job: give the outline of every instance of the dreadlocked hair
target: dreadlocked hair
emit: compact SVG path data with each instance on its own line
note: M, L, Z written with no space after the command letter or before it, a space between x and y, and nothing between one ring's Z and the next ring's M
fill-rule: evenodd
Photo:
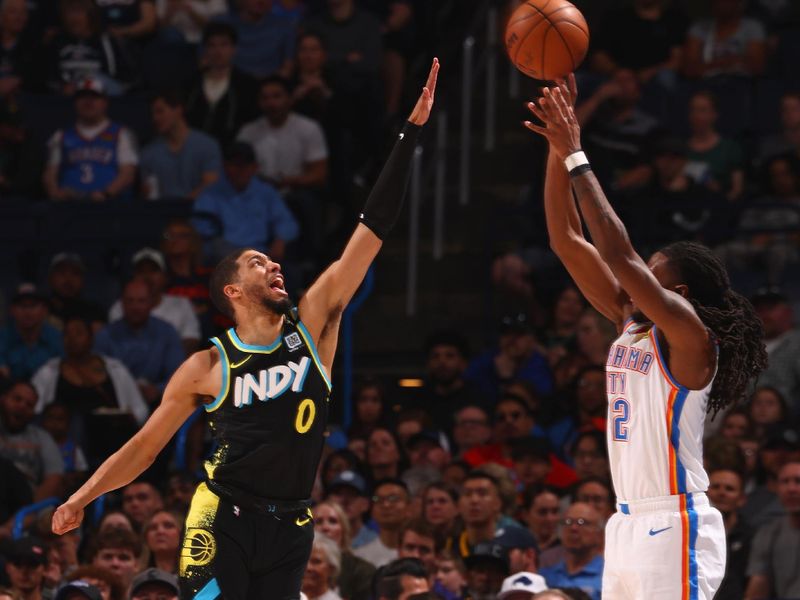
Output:
M693 242L676 242L659 251L669 259L671 265L677 272L682 282L688 286L690 301L701 320L716 338L719 351L717 373L710 392L708 410L714 414L728 406L738 403L745 395L749 384L767 365L767 353L763 342L764 334L762 324L750 302L744 297L731 289L730 279L722 262L707 246Z

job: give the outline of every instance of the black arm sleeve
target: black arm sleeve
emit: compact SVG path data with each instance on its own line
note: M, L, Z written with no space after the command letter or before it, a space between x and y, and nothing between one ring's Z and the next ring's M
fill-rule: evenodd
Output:
M409 177L411 160L422 127L411 123L407 121L367 200L359 219L382 240L387 236L395 224L402 209L405 194Z

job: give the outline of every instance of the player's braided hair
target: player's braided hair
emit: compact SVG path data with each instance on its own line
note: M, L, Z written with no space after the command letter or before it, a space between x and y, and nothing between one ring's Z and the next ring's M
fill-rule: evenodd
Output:
M719 345L718 370L710 393L708 409L715 414L720 410L741 400L746 393L750 381L766 367L767 355L763 340L763 327L752 305L746 298L732 290L729 277L723 264L707 246L693 242L676 242L659 251L667 257L681 279L688 287L689 299L701 320L715 336Z

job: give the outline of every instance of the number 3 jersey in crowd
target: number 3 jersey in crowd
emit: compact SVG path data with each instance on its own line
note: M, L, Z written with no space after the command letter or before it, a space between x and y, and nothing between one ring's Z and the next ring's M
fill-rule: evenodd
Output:
M233 327L211 342L218 348L222 365L222 385L219 395L206 407L217 448L205 465L210 487L234 499L241 496L285 501L304 500L310 497L322 450L327 423L330 382L322 366L311 336L294 309L285 318L281 335L269 346L248 345L241 341Z
M657 327L628 321L622 334L611 347L606 367L609 410L607 423L610 467L615 490L620 502L707 491L708 477L703 467L702 439L711 382L701 391L688 390L674 380L659 346Z

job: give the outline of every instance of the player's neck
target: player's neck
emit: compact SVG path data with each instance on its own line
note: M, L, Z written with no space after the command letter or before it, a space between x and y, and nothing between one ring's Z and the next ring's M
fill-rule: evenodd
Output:
M236 333L241 341L248 345L265 346L272 344L280 333L283 323L284 316L276 313L260 311L262 312L245 315L245 318L239 319L235 328Z

